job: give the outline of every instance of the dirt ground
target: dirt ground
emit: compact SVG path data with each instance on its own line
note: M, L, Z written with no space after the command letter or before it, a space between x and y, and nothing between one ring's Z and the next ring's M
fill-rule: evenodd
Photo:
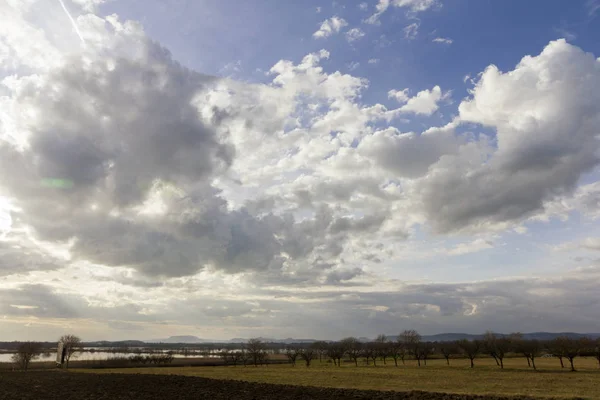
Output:
M399 399L422 400L489 400L512 399L508 397L486 396L473 396L420 392L386 392L292 386L216 380L203 378L168 375L89 374L54 371L30 371L26 373L20 372L0 372L0 399L5 400L59 400L127 400L142 399L146 400L171 399L183 400L192 399L209 399L213 400L228 399L250 400L269 399L292 399L296 400L313 399L362 399L385 400Z

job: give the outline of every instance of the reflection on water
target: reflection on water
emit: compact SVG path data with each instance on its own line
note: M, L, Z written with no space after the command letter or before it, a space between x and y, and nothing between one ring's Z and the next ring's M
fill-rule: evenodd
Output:
M159 350L131 352L109 351L103 351L90 348L82 352L76 353L71 360L105 360L117 357L128 357L138 355L166 354L170 350ZM173 358L219 358L219 352L215 350L205 351L181 351L180 350L173 352ZM40 355L35 361L55 361L56 357L56 351ZM0 354L0 362L11 362L12 354Z

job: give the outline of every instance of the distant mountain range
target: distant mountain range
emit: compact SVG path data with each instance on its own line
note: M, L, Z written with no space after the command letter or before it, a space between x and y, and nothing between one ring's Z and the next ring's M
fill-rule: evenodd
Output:
M211 343L242 343L247 341L247 338L234 338L229 340L207 339L202 339L196 336L188 335L174 336L163 339L156 339L143 341L147 343L190 344ZM570 332L561 332L557 333L545 332L534 332L532 333L524 333L523 338L529 340L550 340L562 336L573 338L589 337L595 339L600 337L600 333L589 333L585 334ZM481 339L484 334L446 333L432 335L423 335L421 340L434 342L453 341L465 339L470 340ZM318 340L312 339L304 339L288 338L282 339L259 337L260 341L271 343L280 343L284 344L295 343L311 343ZM366 337L358 337L360 341L366 342L375 339ZM396 335L387 336L389 340L397 340ZM503 334L498 334L498 336L508 336Z
M591 333L583 334L571 332L560 332L556 333L546 332L534 332L532 333L526 333L522 334L523 338L527 340L551 340L558 337L564 337L575 338L588 337L594 339L600 337L600 333ZM466 339L471 340L482 339L484 335L482 334L449 333L443 333L441 334L421 336L423 341L438 342L453 341ZM396 340L398 336L388 336L388 339L392 340ZM495 334L498 336L508 336L508 334Z
M202 339L196 336L188 335L184 335L180 336L173 336L163 339L154 339L144 341L147 343L163 343L174 344L178 343L185 344L218 343L239 343L246 342L248 338L234 338L229 340L209 339ZM298 339L292 338L280 339L259 337L260 341L271 343L311 343L317 341L314 339Z

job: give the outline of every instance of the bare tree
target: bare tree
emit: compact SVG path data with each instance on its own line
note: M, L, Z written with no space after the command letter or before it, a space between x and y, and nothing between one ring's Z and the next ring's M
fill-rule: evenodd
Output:
M346 345L343 341L335 343L329 344L328 349L328 356L334 360L334 365L336 365L336 360L337 362L337 366L340 367L341 365L341 360L344 356L346 353Z
M595 340L593 349L593 353L594 359L595 357L598 362L599 366L600 369L600 337Z
M239 353L239 359L243 364L244 368L246 366L248 361L249 361L249 356L246 350L244 349L242 349Z
M427 342L423 343L421 343L418 350L419 358L421 360L424 362L424 365L427 365L427 361L429 357L433 352L433 347L431 343Z
M532 366L531 361L529 357L526 353L526 343L527 341L523 339L523 334L519 332L514 332L516 333L511 333L509 336L511 340L512 345L515 352L523 354L523 355L526 359L529 367L531 367Z
M399 340L404 344L405 348L409 354L413 355L417 361L419 366L422 364L420 363L421 357L420 351L421 335L417 331L413 330L404 330L399 336Z
M440 344L440 351L441 353L444 357L447 362L447 365L450 365L450 361L449 361L452 355L457 353L458 351L457 346L453 343L449 342L445 342Z
M347 355L354 361L356 366L358 366L358 359L360 358L362 351L362 343L357 339L353 337L349 337L342 340L342 344Z
M301 358L305 361L306 367L309 367L313 359L317 358L317 351L311 347L309 347L304 349L300 349L299 354Z
M403 344L399 341L395 341L393 342L388 342L389 350L389 355L393 358L396 368L398 365L398 359L401 359L403 364L404 364L405 353L405 349Z
M62 336L59 340L63 345L63 350L65 353L66 367L68 370L70 360L76 353L82 351L82 342L81 338L75 335L71 334L67 334Z
M540 356L543 348L542 344L537 340L522 340L516 344L516 349L524 355L527 359L529 365L533 367L534 370L537 370L535 363L535 359Z
M223 361L224 365L228 365L230 361L231 357L231 352L227 349L222 349L219 354Z
M497 336L491 331L486 331L481 342L482 346L482 351L488 353L495 361L498 366L500 366L500 363L497 357L496 352L496 348Z
M386 360L391 354L391 344L385 335L381 334L382 335L378 335L374 342L376 345L375 353L376 352L375 356L381 358L385 366L386 364Z
M567 346L566 341L568 341L568 338L562 337L558 337L546 343L546 347L549 352L554 356L558 358L562 369L564 368L564 364L563 360L566 356L566 350Z
M562 347L562 355L570 361L571 371L576 371L574 364L574 359L581 354L580 353L584 348L586 343L586 339L573 339L565 337L557 338L560 347Z
M286 356L292 365L293 366L297 365L296 364L297 357L299 356L300 352L299 348L288 346L285 350L285 352Z
M369 365L369 359L373 359L374 366L376 366L376 357L377 343L371 342L367 342L369 343L364 343L362 346L362 355L366 360L367 365Z
M503 337L499 337L491 331L487 331L484 335L482 342L483 350L493 357L495 361L498 366L503 369L503 360L506 354L510 351L511 347L511 338Z
M41 354L43 349L41 344L36 342L23 342L18 345L16 353L11 357L12 361L16 363L21 370L27 371L29 366L30 362L35 359Z
M328 348L328 343L324 341L317 341L313 343L312 343L311 347L315 350L318 356L320 364L321 363L324 356L326 356Z
M247 353L249 358L253 363L256 367L260 364L266 362L267 356L266 350L266 346L260 339L254 338L249 340L245 345L245 349Z
M457 345L463 352L470 361L471 368L474 368L474 360L480 352L481 346L481 341L477 340L470 341L466 339L464 339L457 342Z
M235 351L231 353L230 358L233 365L236 366L241 361L242 361L243 352L239 351Z

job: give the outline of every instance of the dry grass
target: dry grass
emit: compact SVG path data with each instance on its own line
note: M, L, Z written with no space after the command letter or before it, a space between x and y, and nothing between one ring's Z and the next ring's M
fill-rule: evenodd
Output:
M271 365L267 367L242 366L232 367L200 367L124 369L112 369L93 372L98 373L121 373L170 374L196 376L219 379L228 379L267 383L343 388L404 391L415 390L469 394L524 395L547 397L578 397L600 399L600 370L595 359L589 358L576 358L577 372L569 372L567 368L561 369L557 359L537 359L538 372L529 369L524 358L505 359L505 370L500 370L491 359L478 359L474 369L470 369L466 360L451 360L451 366L447 366L443 360L431 360L428 365L418 368L411 360L406 366L394 367L393 363L386 365L355 367L351 364L336 367L331 364L317 361L309 369L299 363L295 368L289 365Z

